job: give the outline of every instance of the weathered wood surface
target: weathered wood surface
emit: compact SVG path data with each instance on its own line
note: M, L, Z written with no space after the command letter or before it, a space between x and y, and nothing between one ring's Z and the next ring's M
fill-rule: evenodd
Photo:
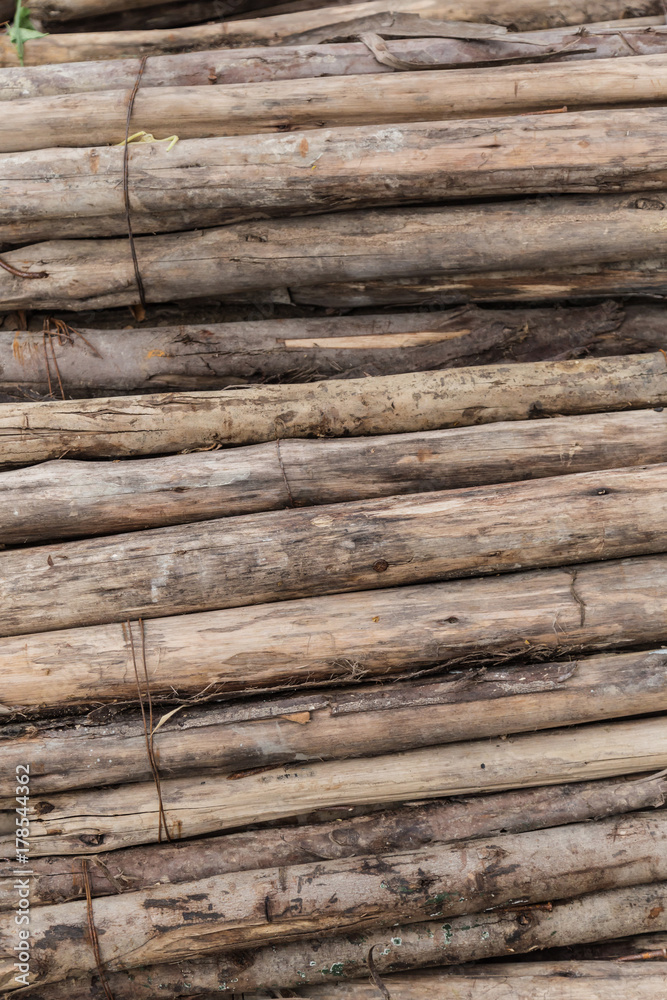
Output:
M427 923L400 925L373 932L374 962L381 975L427 965L459 964L491 957L522 954L541 947L595 941L666 927L665 882L595 893L549 906L517 907L479 914L471 921L469 915ZM286 945L266 946L250 953L201 956L196 963L161 965L108 975L115 1000L154 1000L158 988L162 997L181 997L190 990L211 991L217 996L258 989L330 984L368 975L368 935L350 934L333 937L322 937ZM97 1000L103 996L96 973L79 980L33 988L22 995L27 1000Z
M142 618L155 618L339 593L389 588L456 578L667 552L667 464L550 477L539 480L329 505L313 510L274 511L0 552L0 634L7 636Z
M411 432L548 416L664 406L667 399L667 364L661 351L646 354L550 362L463 367L450 370L300 384L254 386L203 393L174 393L64 401L32 402L2 407L0 411L0 465L5 467L29 464L55 458L115 458L209 449L223 445L251 444L297 437L362 437L378 434Z
M534 957L542 961L563 963L572 960L593 964L593 962L614 960L648 951L658 951L667 948L667 934L659 931L654 933L636 934L593 943L541 949ZM639 966L650 967L647 961L640 962L634 961L626 966L631 970Z
M560 28L477 41L451 38L389 38L385 44L389 53L396 58L424 69L513 61L571 61L663 53L667 45L667 35L658 18L638 18L596 25L587 23L583 37L580 28ZM330 76L386 73L395 72L393 66L381 64L363 42L348 42L199 51L149 57L141 81L142 89L155 86L205 86ZM114 88L133 88L139 66L135 58L99 62L61 63L0 69L0 101L106 90L112 79Z
M653 650L529 666L492 668L465 678L459 672L442 680L356 688L338 692L307 694L229 707L185 709L161 726L153 741L162 777L244 770L273 765L377 755L458 741L638 715L667 710L667 653ZM102 724L85 720L35 731L34 725L0 727L0 796L10 800L14 792L17 766L29 759L32 795L111 784L151 780L151 769L145 749L145 729L139 714ZM102 772L95 764L104 761Z
M477 579L295 601L148 621L145 625L145 650L153 698L172 701L205 693L211 697L233 692L334 683L400 674L438 665L497 663L511 657L559 659L569 654L661 644L667 637L667 558L648 557L562 569L517 573L497 578ZM0 664L3 679L2 707L27 714L45 707L50 716L58 709L116 701L136 701L137 691L127 630L115 624L0 639ZM135 651L142 653L141 631L134 625Z
M503 422L481 427L326 441L297 440L145 460L106 462L59 461L2 473L0 477L0 544L5 545L116 533L284 508L308 506L451 489L623 467L667 462L666 416L658 409L553 418L547 421Z
M308 214L346 209L512 195L639 191L643 197L621 203L629 208L657 208L665 196L646 194L667 187L667 111L661 107L638 110L593 111L571 114L484 119L474 123L425 123L316 130L289 135L261 135L184 141L169 150L162 144L140 144L130 148L130 195L133 232L144 233L216 226L249 218ZM21 243L36 240L124 235L127 230L123 191L123 148L49 149L0 156L0 240ZM656 223L653 214L643 211L640 221ZM610 201L610 214L619 206Z
M538 64L485 68L287 80L264 83L229 84L224 87L166 87L138 90L129 132L145 129L160 137L176 134L182 139L201 139L214 136L328 127L474 118L566 107L572 109L665 101L667 97L667 71L663 54L620 59L587 60L570 64ZM34 150L52 146L96 146L121 142L126 135L127 93L124 89L13 100L4 104L0 128L0 153Z
M130 58L148 53L156 54L219 47L281 44L307 32L339 25L343 22L388 12L387 0L373 0L369 2L322 8L310 11L188 27L175 30L147 30L87 32L79 34L63 34L27 41L25 48L25 63L31 65L89 60ZM473 7L448 0L392 0L389 8L392 13L410 13L434 20L455 20L486 19L523 31L588 22L600 22L622 17L628 10L627 3L616 0L589 0L585 3L568 0L557 5L551 0L538 4L529 0L488 0ZM655 23L664 24L663 11L654 0L634 0L630 16L658 15ZM0 66L18 66L19 62L14 47L4 38L0 36Z
M515 835L504 834L489 842L466 841L456 846L436 845L422 851L383 855L381 865L374 856L225 875L183 884L175 894L163 887L98 899L95 908L95 927L105 946L105 966L111 970L135 968L161 961L191 959L208 953L289 941L317 933L355 931L395 921L413 923L434 917L444 919L505 905L519 898L534 903L663 880L667 874L667 816L641 813L633 816ZM38 956L40 985L95 972L95 956L80 927L85 923L86 903L78 901L31 910L31 944ZM17 935L12 913L0 914L0 985L9 992L16 989L13 946Z
M628 195L585 195L439 207L370 209L317 216L248 221L200 231L136 237L135 244L147 302L163 302L334 282L380 280L387 282L408 275L448 274L450 281L465 280L473 271L483 283L485 272L516 270L516 278L533 276L536 270L589 266L599 269L607 263L641 261L664 251L666 197L655 191ZM15 268L37 276L31 280L0 271L0 311L32 309L77 311L135 304L139 297L127 237L105 240L61 240L34 244L3 254L3 259Z
M149 9L155 7L172 7L175 15L175 4L164 3L160 0L29 0L27 6L34 21L46 24L55 24L86 18L96 19L108 14L113 14L115 22L122 22L122 15L131 11L140 11L147 20L156 12ZM265 0L222 0L216 13L212 4L207 11L205 3L200 4L205 19L206 15L222 17L226 14L241 13L265 5ZM185 2L178 5L185 8L185 16L180 25L189 23L187 8L196 5ZM314 6L317 0L305 0ZM176 19L171 22L177 27L180 22Z
M636 777L533 788L404 806L391 810L319 823L233 833L186 841L143 846L96 854L90 868L91 891L94 897L197 880L231 872L305 864L316 858L327 860L413 850L440 843L554 827L661 806L664 802L667 783L654 777L639 781ZM31 905L62 903L85 895L79 858L70 856L31 859ZM14 865L9 861L0 865L0 910L14 910L16 901L12 877Z

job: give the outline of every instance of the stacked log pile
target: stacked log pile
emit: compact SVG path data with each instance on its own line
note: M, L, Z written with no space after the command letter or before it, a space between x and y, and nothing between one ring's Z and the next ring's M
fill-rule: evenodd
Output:
M0 266L0 995L7 1000L211 1000L215 996L368 1000L656 998L665 994L667 945L667 321L666 317L667 23L661 3L608 0L391 0L267 3L256 0L35 0L0 3Z

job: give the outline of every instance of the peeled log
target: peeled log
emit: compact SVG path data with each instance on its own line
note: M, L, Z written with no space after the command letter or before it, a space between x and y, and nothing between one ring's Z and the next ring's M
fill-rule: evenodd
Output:
M234 692L348 682L364 677L383 677L446 664L480 665L511 657L553 659L583 652L662 644L667 638L667 558L649 557L562 569L511 574L503 577L460 581L296 601L146 621L145 649L153 700L181 700L206 691L209 697ZM108 702L136 700L137 694L127 630L115 624L0 639L0 670L3 679L2 708L24 713ZM141 634L134 625L135 650L142 652Z
M508 904L519 897L531 903L663 880L667 874L667 816L641 813L633 816L515 835L502 835L489 842L468 841L454 846L436 845L422 851L363 858L238 873L182 884L175 894L164 887L99 899L95 906L95 928L104 945L104 966L110 970L131 969L161 961L191 959L208 953L284 942L331 931L354 932L393 921L418 922L427 917L443 919ZM86 919L86 902L78 901L31 910L31 943L39 957L39 985L93 972L96 967L93 951L81 931ZM0 985L9 993L19 987L14 978L16 927L12 913L0 914Z
M570 114L483 119L476 122L444 122L329 129L290 134L186 140L169 150L162 144L138 144L129 150L129 169L133 232L142 233L210 227L255 217L295 215L402 204L536 194L644 191L643 199L622 202L629 208L657 208L645 192L667 188L667 112L663 107L638 110L592 111ZM125 235L127 230L122 183L124 150L115 148L62 149L6 154L0 157L0 241L25 243L31 240Z
M667 782L649 777L645 780L615 779L529 789L432 802L321 823L241 832L186 841L134 847L95 855L89 871L93 896L109 896L117 892L192 881L231 872L308 863L315 857L322 860L406 851L441 843L506 833L519 833L616 815L664 805ZM59 903L85 896L79 858L68 856L31 859L31 905ZM12 883L13 864L0 865L0 910L14 910L16 901Z

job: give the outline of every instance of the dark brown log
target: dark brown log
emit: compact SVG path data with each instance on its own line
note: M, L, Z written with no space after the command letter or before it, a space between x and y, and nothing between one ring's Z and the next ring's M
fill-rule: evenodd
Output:
M606 817L664 805L667 785L658 779L614 779L545 787L430 802L323 823L263 829L186 841L130 848L95 855L89 871L94 897L197 880L229 872L299 865L317 859L324 860L413 850L430 845L506 833L518 833ZM31 901L33 905L60 903L85 896L79 858L66 856L31 859ZM15 909L15 895L12 885L13 862L0 863L0 909Z
M187 697L333 683L412 672L442 664L497 664L510 658L559 659L572 654L661 644L667 639L667 560L660 556L613 562L414 587L320 598L147 621L143 635L153 699L177 704ZM60 709L116 701L136 701L137 691L127 630L116 624L0 639L3 712L34 713L45 707L49 715ZM135 651L142 653L141 632L134 626Z
M561 476L540 480L332 505L312 510L261 513L0 553L0 633L6 636L140 618L154 618L329 594L369 590L478 575L667 552L667 521L662 517L667 496L667 464Z

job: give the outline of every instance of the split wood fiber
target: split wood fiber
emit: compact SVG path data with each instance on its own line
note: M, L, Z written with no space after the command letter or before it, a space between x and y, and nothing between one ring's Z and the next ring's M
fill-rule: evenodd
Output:
M171 1000L194 991L211 991L215 996L269 988L301 988L310 985L330 984L368 975L369 935L374 945L374 963L381 975L427 965L454 965L494 957L525 953L541 947L577 944L667 928L666 883L662 883L592 893L566 902L506 909L466 916L418 924L405 924L367 934L351 934L334 937L321 936L307 941L265 947L235 955L222 953L199 957L195 963L157 965L108 975L115 1000L154 1000L156 993ZM22 995L22 1000L83 1000L98 996L98 977L96 973L79 979L30 989Z
M130 198L134 233L150 233L216 226L255 217L302 215L346 209L526 194L643 192L639 198L607 202L612 219L619 208L642 210L639 221L655 223L662 196L647 193L667 188L667 110L661 107L638 110L591 111L553 116L534 115L467 122L414 123L317 130L300 133L181 141L172 150L159 143L136 145L129 150ZM0 155L0 241L20 243L37 240L125 235L127 228L122 181L124 150L116 148L72 149L61 148Z
M28 41L25 46L25 61L27 65L106 59L130 58L148 53L154 54L219 47L280 44L311 31L339 26L343 22L389 12L386 0L322 8L315 10L168 30L86 32L78 34L65 33ZM616 0L588 0L584 3L568 0L557 5L550 0L537 4L528 0L489 0L475 5L454 3L449 0L392 0L389 10L393 13L413 14L436 21L485 19L524 31L559 26L617 19L627 14L627 3ZM663 10L655 0L635 0L631 16L658 15L657 23L664 23ZM15 49L4 36L0 36L0 66L17 66L19 62Z
M0 482L0 544L10 545L72 537L103 535L296 506L300 507L547 477L613 468L667 462L667 416L657 409L551 418L543 421L499 422L487 426L326 441L290 440L246 447L152 459L109 462L78 462L63 460L1 473Z
M0 552L0 633L4 636L261 604L340 593L388 588L466 577L667 552L667 464L550 477L546 479L322 506L316 509L274 511Z
M223 775L163 779L160 788L171 839L175 840L298 815L317 809L385 803L588 780L665 769L667 765L667 738L663 717L637 721L601 723L505 739L479 740L366 758L278 767L232 780ZM159 810L155 784L151 781L103 789L86 789L41 796L31 823L31 856L86 854L158 842ZM10 851L16 834L0 836L0 850Z
M401 674L439 665L501 663L508 657L559 659L569 654L656 645L667 641L667 558L647 557L508 575L301 600L146 621L144 635L147 666L154 699L177 701L204 693L210 697L235 692L352 681ZM3 678L2 707L7 712L33 713L117 701L136 701L137 693L127 626L113 624L0 639L0 669ZM136 653L143 655L140 630L135 622L133 630Z
M200 231L136 237L135 245L147 302L171 301L334 282L401 279L405 275L449 274L450 282L475 272L483 282L487 272L515 270L529 279L536 269L591 266L598 269L607 262L641 260L664 252L667 197L655 191L621 196L566 195L562 197L437 207L371 209L305 217L247 221ZM62 240L34 244L5 253L2 258L13 267L36 276L33 280L0 270L0 310L43 309L83 310L131 305L138 300L136 277L126 238L103 240Z
M467 678L458 671L444 680L355 688L344 691L286 697L236 706L185 709L161 726L153 739L162 777L235 771L273 765L377 755L452 742L637 715L667 710L667 652L653 649L647 652L607 655L565 662L492 668ZM34 725L0 728L0 797L10 801L15 792L17 766L29 759L32 795L111 784L152 780L143 723L138 714L101 724L92 719L35 730ZM104 761L102 773L95 762Z
M285 130L486 117L566 107L571 111L579 108L660 103L667 99L667 70L663 54L620 59L587 60L570 64L538 64L288 80L265 83L230 84L223 87L167 87L140 89L134 103L129 132L145 129L160 138L176 134L182 139L199 139L223 135L238 135ZM126 133L127 90L113 90L15 100L4 104L0 128L0 152L8 153L62 146L91 147L122 142Z
M285 943L318 933L355 932L387 923L418 923L427 918L445 919L506 905L519 898L532 904L664 880L667 869L667 818L658 811L520 834L504 834L490 841L465 841L455 845L435 845L420 851L374 856L239 873L181 884L176 891L164 886L97 899L95 906L95 927L105 946L105 967L110 971L131 969L166 960L190 960L215 952ZM31 945L38 957L40 985L95 972L95 956L81 930L87 910L84 900L31 909ZM16 988L13 946L17 934L12 912L0 913L0 985L9 993Z
M139 846L95 855L89 871L93 896L108 896L118 892L192 881L230 872L305 864L317 856L322 860L407 851L442 843L507 833L519 833L663 806L667 783L650 777L644 780L618 778L557 786L549 786L430 802L319 823L228 834L178 842ZM60 903L84 896L80 860L75 856L31 858L31 905ZM0 910L14 910L16 901L12 883L13 863L0 864Z
M513 60L540 61L544 59L567 62L578 60L657 54L666 51L667 41L663 18L649 17L586 25L583 37L580 28L558 28L476 40L449 38L388 38L385 43L388 52L397 59L416 64L425 69ZM243 49L217 49L150 56L141 79L141 89L157 86L205 86L293 79L396 72L391 66L380 63L364 42L353 42L292 45ZM11 67L0 69L0 101L108 90L112 80L114 89L132 88L136 80L137 62L133 59L110 59L102 62L54 63L41 66ZM377 29L385 22L390 34L393 15L382 16ZM207 24L202 30L209 32L213 26Z
M216 392L171 393L71 401L28 402L7 407L0 414L0 467L20 466L55 458L116 458L210 449L222 445L242 445L300 437L352 437L420 431L556 415L661 407L667 402L667 363L662 351L652 353L566 361L462 367L450 370L300 384L266 385Z

